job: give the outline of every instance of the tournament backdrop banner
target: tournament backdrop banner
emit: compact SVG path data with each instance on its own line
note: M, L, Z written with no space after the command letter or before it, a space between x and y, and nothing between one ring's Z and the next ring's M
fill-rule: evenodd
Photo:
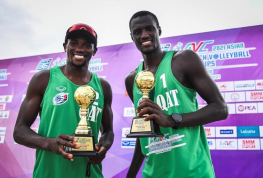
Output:
M177 50L190 49L198 53L205 65L209 74L213 78L221 92L228 106L229 112L228 120L212 123L205 126L209 146L211 151L212 159L216 175L219 178L236 177L240 178L257 177L263 177L262 169L263 165L263 70L263 25L257 26L195 34L160 39L163 51L170 50ZM32 173L35 160L35 150L25 147L14 142L13 137L13 130L21 103L25 97L28 84L33 75L39 71L48 69L53 66L66 64L66 53L56 53L50 54L27 57L4 60L0 60L0 177L10 178L19 177L32 177ZM136 139L126 138L130 128L132 119L135 115L133 105L125 91L125 86L124 81L127 74L138 66L142 61L142 56L133 43L116 45L104 47L100 47L97 53L90 62L89 70L108 80L112 87L113 95L114 130L115 136L114 143L103 162L103 172L106 178L112 177L119 178L125 177L132 158ZM37 132L40 120L38 117L32 126L33 130ZM198 97L199 108L205 107L206 103L202 98ZM162 150L162 144L157 148ZM165 108L165 101L161 106ZM142 177L140 172L137 177Z

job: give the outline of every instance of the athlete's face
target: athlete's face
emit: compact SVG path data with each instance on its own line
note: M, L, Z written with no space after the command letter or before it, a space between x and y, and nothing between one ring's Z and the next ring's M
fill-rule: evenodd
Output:
M143 16L132 19L131 24L131 37L139 51L140 51L144 54L149 54L156 51L160 46L159 36L161 35L161 31L160 27L158 27L155 21L152 16L148 15L144 16Z
M90 40L82 36L77 36L69 40L68 38L68 40L66 44L64 42L64 48L67 54L67 62L71 64L76 67L82 67L88 64L93 54L94 56L97 50L91 42Z

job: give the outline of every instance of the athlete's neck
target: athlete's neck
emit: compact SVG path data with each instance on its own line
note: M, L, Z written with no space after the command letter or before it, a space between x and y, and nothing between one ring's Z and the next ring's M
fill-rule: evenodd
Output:
M144 70L147 70L153 72L151 73L155 73L165 54L165 52L160 49L159 49L154 52L149 54L143 54L144 62Z
M89 83L91 79L92 74L88 69L88 65L82 66L83 67L78 67L66 64L66 66L61 67L61 69L65 76L74 83L78 85L83 85Z

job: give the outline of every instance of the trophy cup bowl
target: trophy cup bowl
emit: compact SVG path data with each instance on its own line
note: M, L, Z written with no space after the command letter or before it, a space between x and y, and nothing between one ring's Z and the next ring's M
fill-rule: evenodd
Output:
M145 116L138 117L134 117L132 123L130 132L127 136L128 138L147 137L162 137L163 135L160 131L160 129L158 125L153 121L152 120L146 121L144 121L144 118L148 115L143 115ZM156 81L156 79L153 73L149 71L145 71L145 70L138 73L135 78L135 83L137 87L142 93L142 100L147 99L149 99L149 95L150 91L154 88Z
M92 130L88 121L87 122L88 109L93 103L94 102L96 98L96 93L95 91L92 87L84 85L86 86L81 86L76 90L74 94L74 98L76 102L80 107L80 112L81 118L75 131L75 134L73 135L77 140L78 141L74 144L77 144L81 147L78 149L67 147L65 152L72 153L74 157L75 156L94 156L98 155L95 149L94 137L92 133Z

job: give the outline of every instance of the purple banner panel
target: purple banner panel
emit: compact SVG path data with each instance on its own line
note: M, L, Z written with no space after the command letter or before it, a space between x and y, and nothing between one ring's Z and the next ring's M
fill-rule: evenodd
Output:
M162 51L189 49L195 51L203 61L206 68L209 74L216 83L228 106L229 116L227 120L212 123L205 126L209 146L211 151L212 160L217 178L236 178L263 177L262 169L263 161L263 62L263 25L248 27L196 34L165 38L161 39ZM32 177L33 170L35 159L35 150L23 146L15 143L13 139L13 131L19 109L22 102L25 97L28 85L33 75L39 71L48 69L53 66L61 66L66 64L66 53L49 54L4 60L0 60L0 173L0 177L6 178L25 177ZM125 137L129 133L132 119L135 115L133 105L126 92L124 81L126 76L140 64L142 60L142 56L133 43L117 45L104 47L99 48L97 53L90 62L89 70L108 80L111 85L113 93L113 101L112 106L114 114L114 126L115 138L114 143L103 162L103 173L106 178L121 178L125 177L130 165L133 154L135 143L135 139ZM38 132L39 120L39 116L31 127L34 131ZM205 107L206 103L202 98L198 96L199 108ZM137 177L142 177L140 169Z

